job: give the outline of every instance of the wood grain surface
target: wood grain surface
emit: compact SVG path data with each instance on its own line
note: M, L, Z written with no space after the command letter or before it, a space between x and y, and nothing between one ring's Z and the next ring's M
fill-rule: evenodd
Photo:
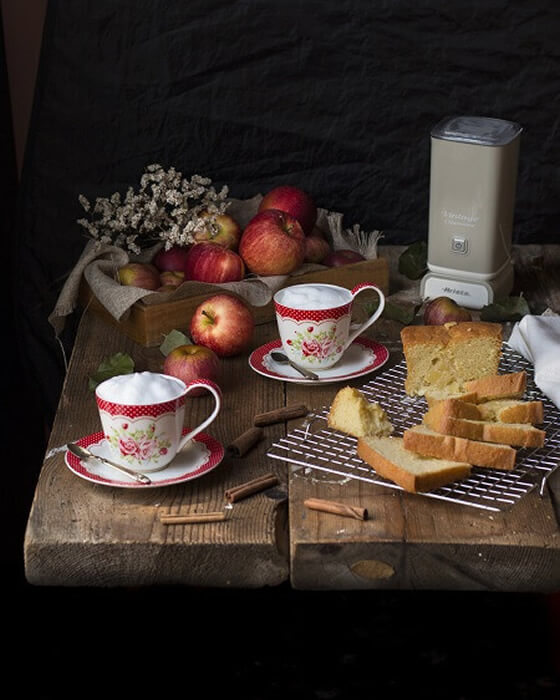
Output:
M558 526L558 472L550 480L543 498L533 491L507 513L489 513L354 480L344 482L332 475L306 472L267 457L267 448L303 419L264 426L264 437L241 459L227 455L219 467L202 478L180 485L156 489L119 489L93 484L74 475L64 464L63 445L100 429L97 409L87 381L102 360L119 351L133 355L136 370L160 370L163 358L158 348L139 345L92 312L84 312L29 518L24 545L25 571L28 581L36 585L112 587L181 584L190 586L256 588L290 581L293 588L342 590L362 588L533 591L560 590L560 538ZM207 431L226 445L253 425L254 416L285 406L304 404L311 409L329 405L340 385L303 385L271 380L251 371L246 361L251 350L277 337L275 323L258 324L249 352L224 362L222 413ZM560 246L527 246L515 250L516 286L533 303L560 312ZM195 524L163 525L159 513L215 512L225 508L224 490L271 472L279 476L279 486L232 504L226 521ZM325 499L367 508L369 519L361 521L304 508L307 498ZM386 345L391 354L387 367L401 359L399 323L382 319L367 334ZM398 274L397 263L402 247L385 246L379 251L390 261L390 292L395 299L416 285ZM207 397L189 400L185 423L194 423L209 410ZM505 336L512 329L504 325Z
M292 469L289 478L290 525L290 571L292 587L302 589L421 589L528 591L554 591L560 589L560 535L558 527L558 497L559 473L554 474L542 499L535 490L523 498L508 512L495 513L427 498L368 483L310 470ZM560 314L560 246L528 246L514 250L516 271L514 294L521 293L541 310L548 307ZM330 499L367 508L370 518L363 522L311 511L303 507L306 498ZM400 323L385 321L375 325L371 335L391 349L390 363L379 371L403 359L399 341ZM402 248L380 249L390 262L392 296L410 287L410 282L397 273L397 260ZM314 408L330 404L340 386L332 385L313 393ZM291 384L288 388L289 401L305 400L307 388ZM508 337L512 324L504 324L504 337ZM349 385L359 387L365 380L355 379Z

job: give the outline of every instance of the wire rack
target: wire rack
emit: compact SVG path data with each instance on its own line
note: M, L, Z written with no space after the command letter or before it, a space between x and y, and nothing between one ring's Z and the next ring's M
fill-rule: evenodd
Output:
M545 447L537 449L523 448L518 449L515 468L510 471L473 467L470 477L419 495L492 511L508 510L524 496L538 487L542 496L548 478L560 464L560 410L535 386L533 366L504 343L500 372L514 372L525 370L527 374L527 388L525 396L526 400L542 400L544 407L545 423L540 427L546 431ZM324 472L344 478L356 479L401 490L400 486L378 475L356 455L357 439L327 427L328 405L306 417L306 421L270 447L268 456L296 466ZM399 364L381 373L360 388L368 399L379 403L385 410L394 427L394 436L401 436L404 430L420 423L427 408L425 399L408 397L403 390L406 376L406 364L404 359Z

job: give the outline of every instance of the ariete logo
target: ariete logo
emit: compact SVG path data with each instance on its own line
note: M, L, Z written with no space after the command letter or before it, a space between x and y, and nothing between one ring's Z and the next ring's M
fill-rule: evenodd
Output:
M445 292L462 296L471 296L471 294L467 291L448 287L444 287L443 290Z

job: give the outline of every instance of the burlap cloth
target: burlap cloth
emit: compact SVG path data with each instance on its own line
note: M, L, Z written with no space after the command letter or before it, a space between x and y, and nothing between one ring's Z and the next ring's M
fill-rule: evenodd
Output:
M257 307L266 305L277 290L283 286L288 278L297 276L313 270L326 269L323 265L305 264L291 275L261 277L250 275L240 282L209 284L201 282L187 281L171 292L155 292L130 286L121 285L117 280L117 269L130 261L149 262L161 245L145 251L139 256L131 256L122 249L108 245L97 248L91 240L86 245L82 254L69 275L48 319L58 337L64 327L65 319L76 309L82 276L85 278L93 294L116 320L124 320L134 304L139 301L147 305L157 304L206 293L211 294L226 290L236 293L253 306ZM362 253L366 259L377 258L377 243L382 234L378 231L371 232L367 237L366 247L351 231L342 229L342 214L318 209L317 227L322 230L334 249L352 249ZM244 228L257 211L263 195L259 194L248 200L232 200L227 212Z

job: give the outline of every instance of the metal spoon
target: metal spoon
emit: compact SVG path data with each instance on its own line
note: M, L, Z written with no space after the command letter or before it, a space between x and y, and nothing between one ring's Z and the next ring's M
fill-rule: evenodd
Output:
M67 443L67 449L80 459L93 458L117 470L141 483L150 484L151 480L144 474L127 469L127 468L100 456L96 455L86 448L73 443Z
M318 375L306 369L299 367L294 363L285 355L280 352L274 351L269 354L273 360L281 364L288 364L297 371L305 377L309 379L315 380L319 379Z

